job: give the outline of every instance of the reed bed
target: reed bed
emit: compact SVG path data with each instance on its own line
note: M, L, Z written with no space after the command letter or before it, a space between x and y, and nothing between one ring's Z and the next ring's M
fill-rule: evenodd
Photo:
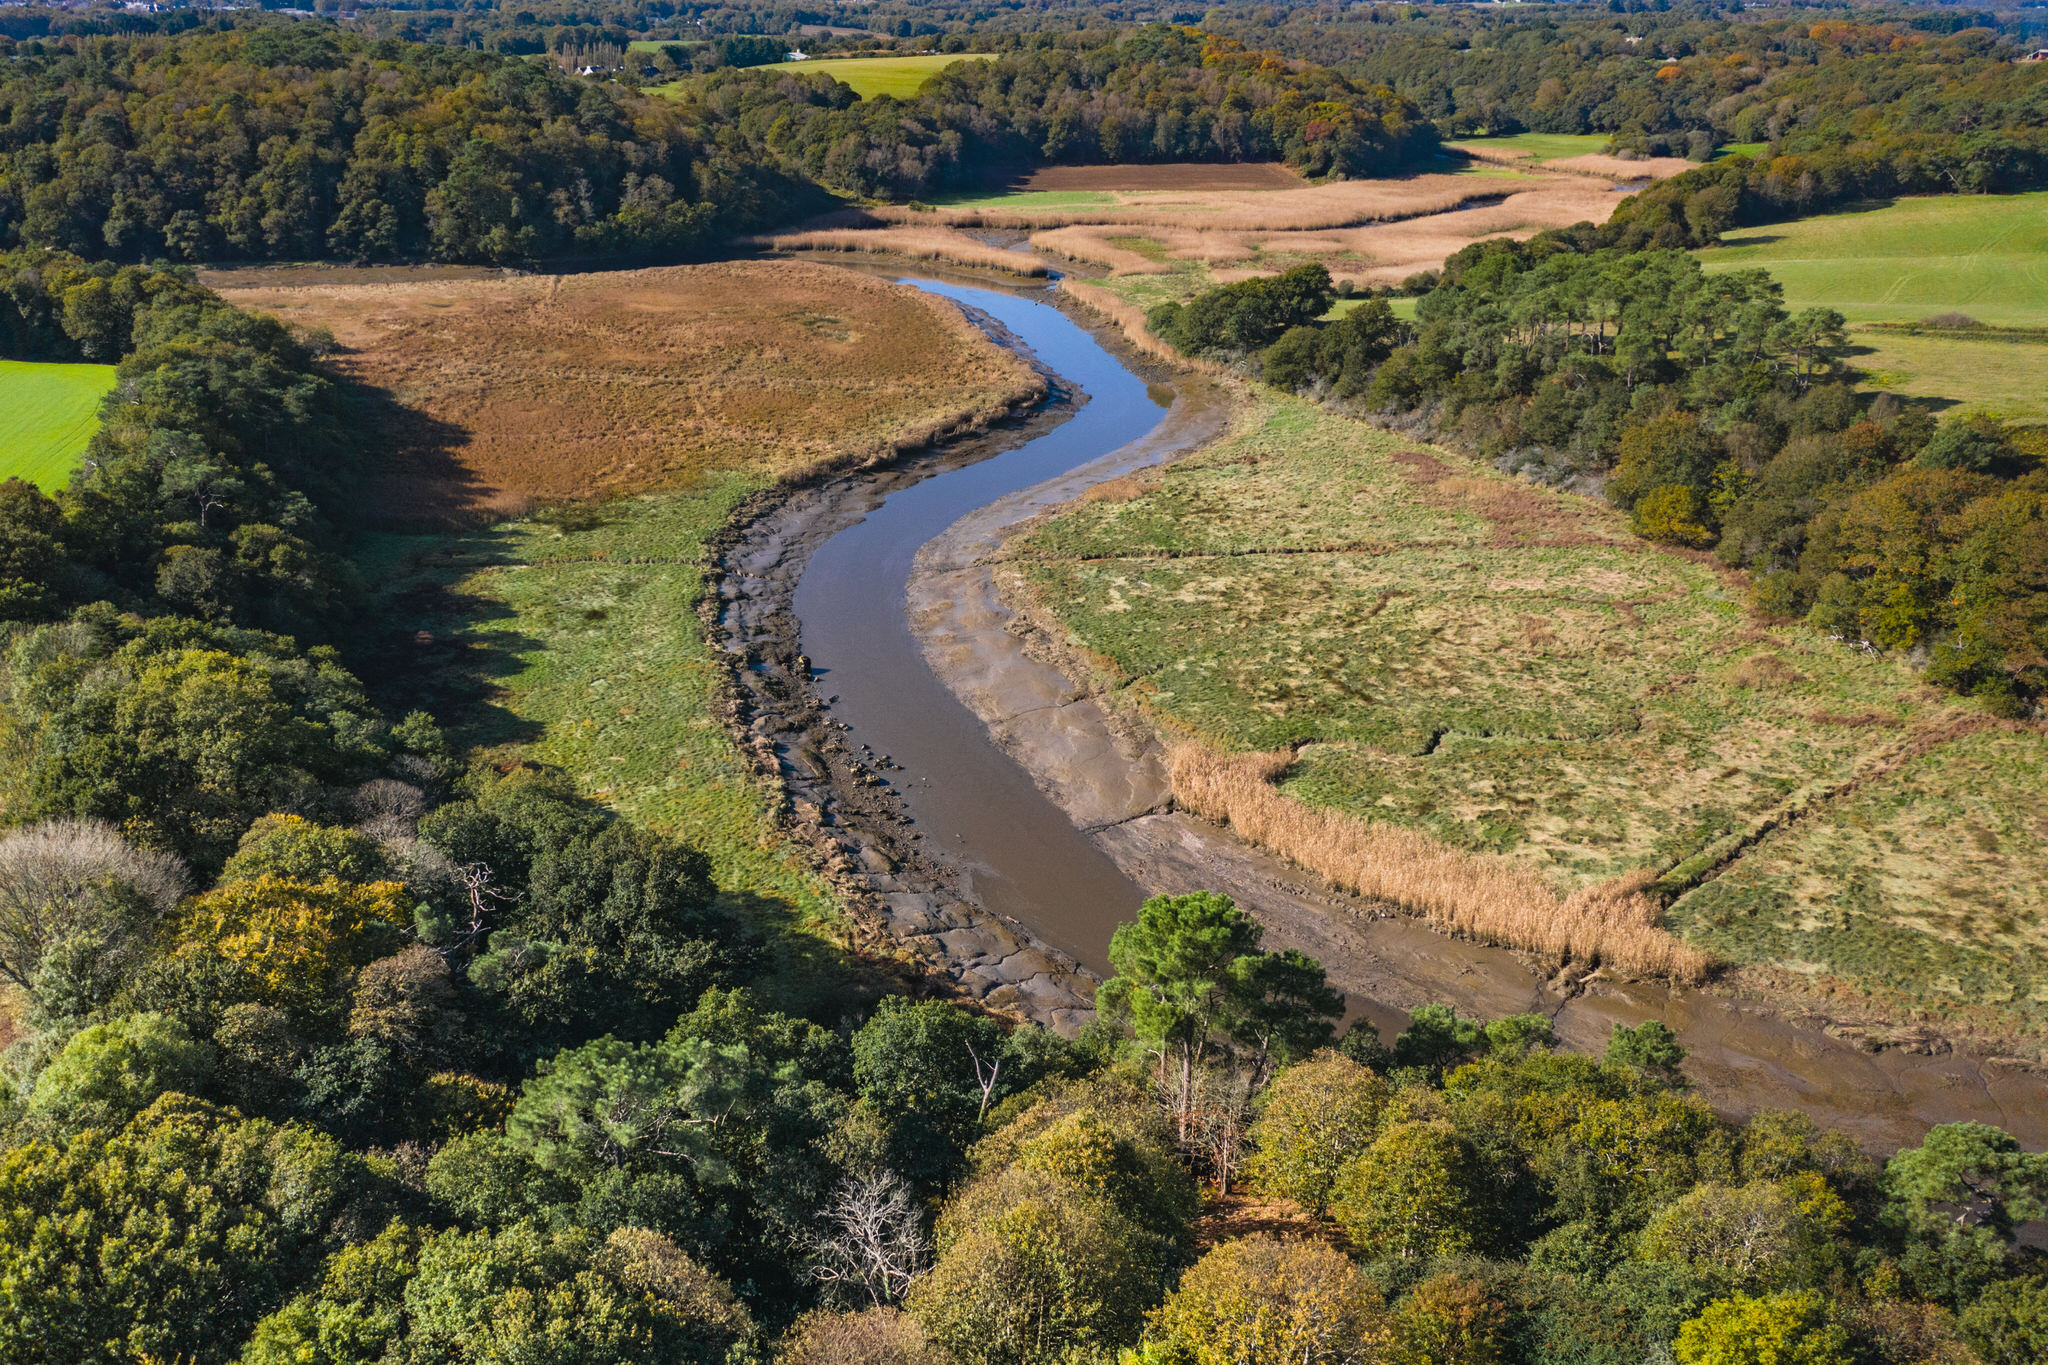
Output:
M1112 238L1130 236L1129 228L1090 225L1066 227L1033 233L1029 240L1035 249L1069 259L1103 265L1116 275L1170 274L1174 267L1169 263L1117 244Z
M1224 368L1211 362L1188 357L1150 332L1146 323L1143 309L1101 286L1085 281L1069 278L1060 281L1060 288L1075 300L1117 326L1134 348L1144 355L1168 362L1178 367L1213 374L1224 374Z
M1230 825L1241 836L1358 895L1396 904L1439 931L1535 953L1553 962L1582 961L1607 965L1634 976L1697 983L1706 977L1713 959L1658 926L1659 907L1643 891L1653 877L1647 871L1561 897L1535 872L1500 857L1452 850L1421 831L1370 822L1300 802L1280 792L1275 784L1294 759L1286 752L1225 756L1195 742L1182 742L1169 751L1169 772L1176 801L1195 814Z
M1048 272L1045 263L1027 254L990 246L950 227L833 228L787 232L743 240L742 247L766 250L822 250L889 254L994 269L1026 277L1042 277Z

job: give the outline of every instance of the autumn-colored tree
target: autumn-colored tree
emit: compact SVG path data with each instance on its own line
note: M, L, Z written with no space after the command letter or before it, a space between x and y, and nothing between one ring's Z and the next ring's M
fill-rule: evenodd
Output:
M1250 1136L1256 1150L1246 1163L1246 1177L1259 1191L1293 1200L1318 1216L1326 1210L1339 1170L1373 1141L1388 1094L1386 1083L1372 1071L1328 1049L1284 1071L1273 1082Z
M413 918L398 882L348 883L331 878L315 883L292 881L265 874L252 880L225 883L190 902L177 929L181 952L215 953L242 968L269 1000L292 1010L317 1013L339 1010L345 990L357 971L398 947Z
M1223 1243L1191 1268L1165 1304L1152 1315L1140 1358L1148 1365L1239 1365L1248 1361L1285 1361L1297 1365L1366 1365L1379 1359L1386 1340L1386 1320L1378 1290L1345 1255L1319 1241L1283 1240L1261 1235Z
M1481 1284L1454 1274L1441 1274L1422 1281L1397 1304L1392 1315L1389 1346L1382 1358L1390 1365L1501 1365L1507 1358L1507 1324L1504 1306Z

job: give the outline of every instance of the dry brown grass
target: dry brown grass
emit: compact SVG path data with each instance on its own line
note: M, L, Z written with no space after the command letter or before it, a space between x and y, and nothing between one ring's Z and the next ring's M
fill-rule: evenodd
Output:
M1180 743L1168 755L1175 800L1194 813L1230 825L1240 835L1361 896L1393 903L1444 932L1532 952L1558 963L1574 960L1605 964L1632 975L1698 983L1712 966L1709 957L1660 928L1658 906L1642 893L1654 875L1647 871L1561 897L1536 872L1499 857L1453 850L1420 831L1377 823L1302 803L1281 793L1274 784L1294 760L1289 752L1224 756L1196 743Z
M1694 163L1678 157L1647 157L1632 159L1596 153L1543 162L1544 169L1619 180L1661 179L1671 177L1694 168Z
M1101 165L1047 166L1008 187L1011 192L1240 190L1281 190L1302 187L1306 182L1291 168L1276 162L1223 163L1189 162L1185 163L1120 163Z
M744 248L771 250L820 250L883 253L999 270L1026 277L1042 277L1048 272L1044 263L1027 254L993 247L950 227L831 228L788 232L750 239L737 244Z
M948 302L861 273L808 262L760 261L556 277L357 284L338 271L332 284L232 287L226 297L298 325L328 327L344 349L336 364L393 400L381 416L389 464L362 490L366 508L384 525L431 526L500 519L532 505L673 485L715 470L748 468L790 478L825 465L882 457L990 417L1043 391L1025 363L989 341Z

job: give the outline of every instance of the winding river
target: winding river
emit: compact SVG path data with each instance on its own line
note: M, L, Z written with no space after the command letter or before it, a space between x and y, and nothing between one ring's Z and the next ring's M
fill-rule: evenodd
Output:
M1231 894L1267 927L1267 947L1297 947L1323 961L1333 983L1385 1031L1421 1002L1442 1001L1483 1017L1542 1009L1567 1045L1597 1052L1614 1026L1660 1017L1680 1032L1699 1093L1731 1115L1766 1106L1802 1110L1881 1151L1912 1143L1932 1124L1969 1118L2001 1125L2035 1148L2048 1142L2048 1077L2020 1065L1958 1053L1930 1034L1877 1041L1819 1019L1795 1019L1726 994L1595 977L1542 979L1511 952L1446 938L1386 909L1340 896L1214 827L1169 809L1156 746L1129 740L1057 670L1020 644L986 558L1018 521L1074 497L1096 481L1188 448L1216 430L1220 404L1205 427L1190 384L1171 403L1037 290L1012 292L913 278L905 282L961 304L998 338L1039 362L1068 401L1012 439L844 478L797 495L742 534L731 553L725 612L730 649L753 657L755 695L817 694L753 731L801 801L824 802L819 832L851 854L899 933L920 936L958 974L1016 993L1014 1002L1063 1027L1083 1017L1085 995L1058 984L1039 943L1103 975L1110 933L1148 894L1211 888ZM910 835L891 836L860 793L883 782L903 800ZM779 646L809 678L779 684L757 660ZM777 574L796 622L802 656L774 620ZM1022 929L1021 935L944 910L947 897Z
M1030 928L1038 937L1093 970L1106 971L1108 935L1119 920L1131 918L1145 893L1039 789L927 664L905 612L907 583L918 551L970 512L1094 461L1151 433L1167 415L1143 382L1058 309L1028 297L925 280L905 280L991 318L1081 401L1069 419L1013 449L901 488L865 517L817 548L793 598L805 649L829 714L851 726L851 738L897 766L884 769L927 839L961 867L964 893L986 908Z

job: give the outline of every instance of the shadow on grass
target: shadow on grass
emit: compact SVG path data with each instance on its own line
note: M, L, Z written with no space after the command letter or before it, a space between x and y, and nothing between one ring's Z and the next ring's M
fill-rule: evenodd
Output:
M831 1027L865 1018L884 994L903 989L902 971L895 962L873 956L846 942L835 943L798 925L795 907L778 897L736 890L719 896L719 906L733 915L755 939L761 955L758 977L747 984L768 1007Z

